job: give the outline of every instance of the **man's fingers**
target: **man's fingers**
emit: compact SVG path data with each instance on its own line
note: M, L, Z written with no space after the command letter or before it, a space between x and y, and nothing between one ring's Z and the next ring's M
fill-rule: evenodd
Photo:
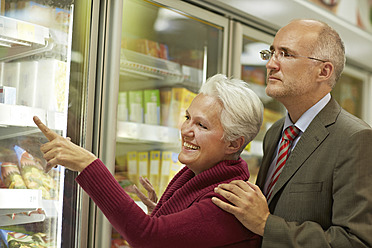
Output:
M36 116L33 117L34 122L38 127L44 135L49 141L51 141L60 136L51 130L41 122L41 120Z
M216 197L212 197L212 202L219 207L225 211L231 213L231 214L235 214L236 210L234 206L223 201Z

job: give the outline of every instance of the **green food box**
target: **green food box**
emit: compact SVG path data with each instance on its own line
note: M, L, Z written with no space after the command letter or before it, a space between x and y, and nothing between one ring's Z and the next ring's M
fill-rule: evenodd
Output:
M149 90L144 90L144 115L145 123L148 124L156 125L160 125L160 94L159 89L147 89Z

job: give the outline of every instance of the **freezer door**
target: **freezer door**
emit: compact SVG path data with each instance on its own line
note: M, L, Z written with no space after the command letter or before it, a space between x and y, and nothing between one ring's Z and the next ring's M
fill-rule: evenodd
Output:
M66 137L67 127L68 105L70 78L71 44L73 3L65 0L64 3L42 4L32 1L1 1L0 30L0 166L1 170L0 179L0 247L31 245L39 245L53 247L61 247L62 239L62 219L63 211L65 168L58 166L47 173L44 169L46 164L39 146L47 141L33 122L33 116L37 116L53 130Z
M122 186L145 211L147 211L132 192L134 183L142 190L138 180L140 176L148 178L152 181L159 195L163 192L169 181L183 165L178 162L178 154L180 147L180 126L184 120L185 110L198 92L199 88L206 79L214 74L227 72L228 19L193 5L180 1L122 0L124 1L109 1L107 13L109 13L105 39L107 42L104 54L103 84L101 91L102 107L100 127L100 156ZM125 245L125 241L98 212L97 219L95 242L103 247Z

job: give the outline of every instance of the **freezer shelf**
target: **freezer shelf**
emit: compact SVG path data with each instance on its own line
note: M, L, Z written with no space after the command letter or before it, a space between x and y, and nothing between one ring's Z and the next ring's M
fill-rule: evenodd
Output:
M30 23L3 16L0 16L0 30L1 44L6 43L6 46L10 46L19 45L29 46L31 43L35 43L43 45L45 44L45 39L49 38L49 29L45 27Z
M43 109L24 106L14 105L0 104L0 139L6 139L16 137L23 135L27 135L41 132L35 128L36 126L33 121L33 116L38 116L42 122L44 122L50 129L57 130L63 130L66 125L66 119L63 113L47 111ZM7 128L1 128L1 126L5 127Z
M125 49L121 49L120 70L121 74L130 74L132 77L144 80L152 79L166 81L174 83L191 82L200 83L202 79L202 70L183 65L167 60L159 58L133 51Z
M45 214L36 210L42 208L42 195L41 190L25 189L0 189L0 226L14 225L18 224L22 224L43 221L45 218Z
M20 58L31 55L51 50L53 47L53 43L50 37L49 29L45 27L11 18L2 16L0 16L0 51L2 55L0 59L2 61L7 61Z
M176 128L167 127L163 126L131 122L118 122L117 127L117 142L140 142L144 143L155 142L166 144L173 144L176 146L180 144L180 131Z

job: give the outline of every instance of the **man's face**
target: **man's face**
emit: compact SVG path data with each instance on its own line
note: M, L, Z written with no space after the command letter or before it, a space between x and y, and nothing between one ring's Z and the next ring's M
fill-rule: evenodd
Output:
M316 91L316 87L319 87L316 80L319 72L319 66L321 62L303 57L289 56L274 56L281 54L279 53L285 54L307 56L311 56L311 46L315 43L320 28L315 25L309 25L304 22L298 21L289 24L278 31L271 48L275 53L271 58L266 65L267 71L267 83L266 94L280 101L300 101L304 97L311 97L311 93Z

